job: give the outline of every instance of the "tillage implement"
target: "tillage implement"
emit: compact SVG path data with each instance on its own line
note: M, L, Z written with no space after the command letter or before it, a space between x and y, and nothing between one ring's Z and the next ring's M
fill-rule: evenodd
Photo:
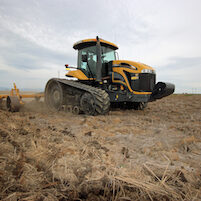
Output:
M155 70L151 67L142 63L131 61L117 59L118 55L116 51L118 49L117 45L97 37L94 39L88 39L79 41L74 44L73 48L78 51L77 67L70 67L66 64L67 73L66 74L67 79L53 78L48 81L45 88L45 101L49 109L56 111L61 110L71 111L76 114L83 113L89 115L103 115L108 113L111 106L138 109L144 109L148 102L160 99L173 93L175 88L174 84L162 82L156 83L156 77Z
M0 108L4 107L3 106L3 99L6 99L6 107L8 111L12 112L16 112L20 111L20 108L26 103L21 99L28 98L35 98L36 101L38 101L45 95L42 93L27 93L29 94L20 93L20 91L17 87L15 83L13 84L14 88L11 89L10 93L0 94Z

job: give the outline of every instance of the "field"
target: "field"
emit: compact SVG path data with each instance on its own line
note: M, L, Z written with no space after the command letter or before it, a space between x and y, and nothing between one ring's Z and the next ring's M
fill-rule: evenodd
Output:
M149 103L147 108L143 111L113 109L107 116L89 116L81 115L77 116L62 112L54 113L47 111L43 102L29 101L19 113L9 113L4 108L0 110L0 200L42 200L47 201L52 200L115 201L143 200L160 201L178 200L193 201L201 200L201 95L184 95L173 95L155 102Z

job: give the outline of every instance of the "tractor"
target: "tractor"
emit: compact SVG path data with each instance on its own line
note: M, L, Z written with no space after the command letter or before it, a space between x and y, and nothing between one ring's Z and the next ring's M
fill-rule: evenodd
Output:
M117 51L118 46L113 43L102 39L97 36L95 39L87 39L79 41L73 45L73 48L78 51L77 67L71 67L66 64L66 79L57 78L53 78L48 81L45 88L45 104L53 111L65 110L70 111L76 114L83 113L89 115L103 115L108 113L113 106L135 109L143 109L146 107L147 103L167 96L173 93L175 88L174 84L162 82L156 83L156 73L153 68L143 63L125 60L119 60Z

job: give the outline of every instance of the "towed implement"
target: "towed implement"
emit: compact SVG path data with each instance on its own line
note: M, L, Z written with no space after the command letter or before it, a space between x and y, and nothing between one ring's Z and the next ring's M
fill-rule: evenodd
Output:
M14 87L15 88L11 89L10 94L0 94L0 106L2 105L3 99L6 99L6 106L8 111L13 112L18 112L20 109L24 104L24 101L23 103L22 98L34 98L38 101L40 98L44 96L44 95L40 93L41 94L20 94L20 92L18 88L17 88L15 83L14 82Z
M47 83L45 89L45 101L47 106L52 110L56 111L65 109L74 113L78 114L81 112L89 115L106 114L110 111L110 106L116 105L115 106L119 107L123 106L127 108L139 109L143 109L146 107L147 103L167 96L173 93L175 88L174 84L162 82L156 83L156 77L155 70L151 67L142 63L124 60L118 60L116 50L119 48L114 44L105 40L97 38L95 39L88 39L80 41L74 44L73 48L78 51L77 67L70 67L65 64L67 72L66 75L67 79L52 78ZM77 78L72 80L71 78Z

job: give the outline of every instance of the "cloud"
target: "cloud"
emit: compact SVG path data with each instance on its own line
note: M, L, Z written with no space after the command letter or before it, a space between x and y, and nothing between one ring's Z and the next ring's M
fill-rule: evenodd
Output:
M126 0L122 1L108 0L87 1L77 0L76 1L70 0L32 0L28 1L24 0L1 0L0 11L0 85L5 85L14 81L18 80L22 86L28 83L30 87L35 86L44 87L45 81L52 76L57 76L59 70L64 75L64 63L76 66L77 52L72 49L73 43L85 38L94 38L97 34L102 38L116 43L120 47L119 51L120 59L124 59L140 61L156 68L157 72L157 77L161 80L170 81L174 83L178 86L179 91L185 91L187 87L197 87L201 90L199 83L201 60L200 62L201 42L201 29L199 20L201 16L200 8L201 2L197 0L187 1L189 0L166 1L148 0ZM191 70L187 70L189 65Z

